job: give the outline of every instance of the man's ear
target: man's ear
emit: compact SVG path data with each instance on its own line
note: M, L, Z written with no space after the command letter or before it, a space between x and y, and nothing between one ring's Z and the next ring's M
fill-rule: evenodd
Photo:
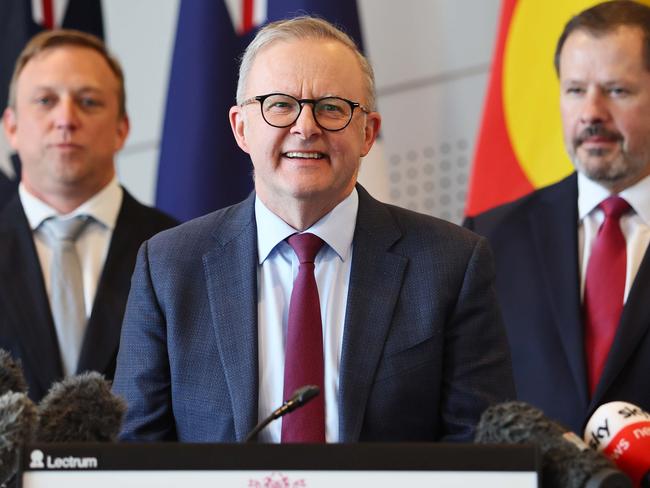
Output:
M366 115L366 122L364 132L364 145L363 145L361 157L365 157L369 152L373 145L379 133L381 125L381 115L377 112L371 112Z
M235 105L229 109L229 118L231 129L238 145L245 153L250 153L248 147L245 134L245 115L241 106Z
M2 118L4 132L7 139L13 149L16 150L17 140L16 134L17 132L17 115L14 108L7 107L4 112Z
M130 121L128 116L124 115L118 122L115 143L115 152L119 151L124 145L127 137L130 131Z

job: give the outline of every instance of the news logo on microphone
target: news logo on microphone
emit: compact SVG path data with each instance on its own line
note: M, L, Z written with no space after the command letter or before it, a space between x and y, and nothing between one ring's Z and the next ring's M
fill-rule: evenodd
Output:
M617 401L607 403L599 407L594 413L587 424L584 434L584 439L592 448L601 452L606 456L614 461L619 468L631 477L636 486L650 487L650 414L637 406L626 402Z

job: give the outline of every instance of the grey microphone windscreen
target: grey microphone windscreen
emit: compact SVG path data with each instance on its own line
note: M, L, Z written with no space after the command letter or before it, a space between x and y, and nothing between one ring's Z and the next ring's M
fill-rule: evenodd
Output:
M18 450L23 444L32 441L33 433L37 420L37 408L24 392L8 392L0 397L0 484L5 483L17 470L17 456Z
M39 421L35 439L40 442L111 442L117 439L126 409L125 401L111 392L110 384L100 373L90 372L68 378L58 383L54 384L39 406Z
M19 362L14 360L12 356L6 351L0 348L0 396L10 391L27 393L28 387L24 377L22 369Z

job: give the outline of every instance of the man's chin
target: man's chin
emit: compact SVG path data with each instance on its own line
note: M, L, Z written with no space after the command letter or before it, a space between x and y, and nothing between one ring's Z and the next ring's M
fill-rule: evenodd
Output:
M591 180L607 188L615 188L632 177L633 170L628 163L619 158L605 158L593 156L585 159L578 159L574 160L574 165L577 171L581 173Z

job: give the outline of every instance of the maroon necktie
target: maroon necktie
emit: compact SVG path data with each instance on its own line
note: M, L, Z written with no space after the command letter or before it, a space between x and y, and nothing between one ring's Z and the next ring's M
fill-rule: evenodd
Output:
M620 217L630 209L629 203L617 196L611 196L599 204L605 215L605 219L598 232L593 244L587 268L584 294L585 346L589 386L592 397L599 381L620 320L623 307L626 276L626 242L620 228Z
M314 274L314 260L324 242L314 234L306 233L289 236L288 242L294 250L300 263L298 274L293 285L289 311L287 336L285 350L284 399L289 399L295 390L305 385L317 385L322 393L304 406L285 416L282 421L281 443L325 443L324 365L323 354L322 326L319 297Z

